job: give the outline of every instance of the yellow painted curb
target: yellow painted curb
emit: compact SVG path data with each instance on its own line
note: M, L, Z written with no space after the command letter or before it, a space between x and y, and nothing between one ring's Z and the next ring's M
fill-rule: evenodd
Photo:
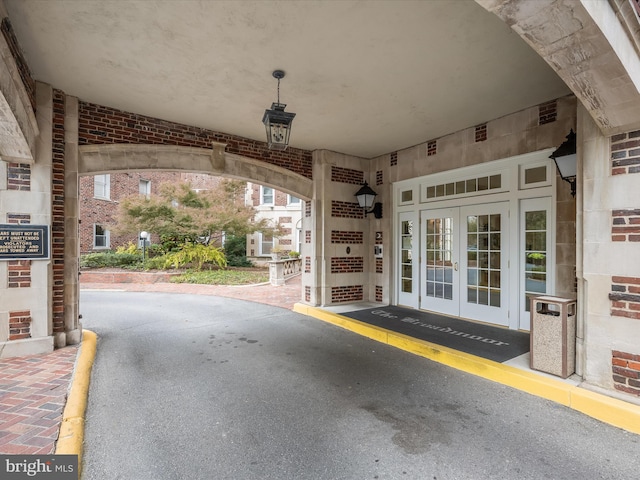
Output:
M84 419L86 410L91 373L97 349L97 334L88 330L83 330L82 342L74 373L70 391L63 414L62 422L56 448L56 454L69 454L78 455L78 471L82 471L82 455L84 435Z
M640 434L640 406L629 403L551 378L544 377L533 372L523 370L401 334L307 305L295 303L293 311L328 322L377 341L477 376L550 400L578 411L593 418L636 434Z

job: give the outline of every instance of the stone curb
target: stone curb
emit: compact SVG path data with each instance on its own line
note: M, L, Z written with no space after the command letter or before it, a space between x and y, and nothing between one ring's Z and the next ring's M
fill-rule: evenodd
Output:
M333 313L319 308L298 303L294 305L293 311L327 322L371 339L483 378L511 387L565 406L608 424L636 434L640 434L640 406L636 405L557 380L462 352L401 334Z
M64 411L55 453L60 454L78 455L78 475L82 470L82 460L85 416L88 398L90 380L92 368L95 359L97 347L97 336L93 331L83 330L82 342L75 368L68 397Z

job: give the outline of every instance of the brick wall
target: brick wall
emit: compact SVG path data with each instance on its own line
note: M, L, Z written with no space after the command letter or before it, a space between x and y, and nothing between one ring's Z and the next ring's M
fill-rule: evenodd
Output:
M639 130L612 136L611 142L611 149L612 175L640 173L640 130Z
M390 167L397 166L398 156L398 152L396 151L392 152L391 152L389 156L390 158Z
M64 204L65 200L64 184L65 174L65 94L59 90L53 90L52 151L52 198L51 253L53 276L52 298L53 308L53 334L65 332L64 321L64 264L65 226L66 225Z
M633 277L613 276L612 281L611 292L608 297L611 301L611 315L625 317L635 319L640 319L640 277Z
M17 163L7 163L7 189L9 190L30 191L31 187L31 167L29 164Z
M7 288L23 288L31 286L31 260L11 260L7 262L8 280Z
M376 302L382 302L383 300L383 287L378 285L375 288L375 298Z
M31 286L31 268L32 264L31 260L12 260L7 262L7 288L25 288ZM26 225L31 223L31 214L23 214L7 213L7 224Z
M352 286L337 286L331 288L331 299L332 303L345 303L363 301L363 285L354 285Z
M312 178L312 163L311 152L290 147L284 151L269 150L266 143L220 132L175 123L85 102L79 102L79 145L117 143L174 145L204 148L211 148L211 142L226 143L226 152L241 155L285 168L308 178Z
M550 123L556 121L557 117L557 101L553 101L549 102L539 105L539 125Z
M340 244L363 244L363 232L355 231L340 231L332 230L331 235L331 243Z
M309 286L305 286L304 289L304 295L306 303L311 301L311 287Z
M361 219L365 218L364 209L360 207L357 202L346 202L333 200L331 203L331 216L338 218L346 218Z
M360 185L364 183L364 172L358 170L334 166L331 166L331 181L336 182L351 184Z
M475 142L479 142L486 141L488 137L487 134L487 126L488 125L484 124L475 127Z
M612 366L614 389L638 396L640 396L640 354L633 354L614 350L612 353Z
M15 311L9 312L9 340L17 340L29 338L31 337L31 323L32 319L30 310L24 310L20 311Z
M620 209L612 211L612 227L611 231L612 235L612 241L621 241L640 242L640 209Z
M331 257L331 273L335 274L344 273L359 273L363 272L364 261L363 257L357 257Z
M304 272L307 273L311 273L311 257L307 256L305 257Z
M433 141L429 141L427 144L427 156L432 156L437 154L437 142L438 141L434 140Z

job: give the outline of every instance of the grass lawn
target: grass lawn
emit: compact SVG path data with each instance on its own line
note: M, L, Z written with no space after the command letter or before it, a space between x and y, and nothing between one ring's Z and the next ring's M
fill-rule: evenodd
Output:
M242 285L264 283L269 281L269 273L268 269L244 269L240 268L234 269L223 270L188 271L181 275L172 278L171 281L176 283L208 284L213 285Z

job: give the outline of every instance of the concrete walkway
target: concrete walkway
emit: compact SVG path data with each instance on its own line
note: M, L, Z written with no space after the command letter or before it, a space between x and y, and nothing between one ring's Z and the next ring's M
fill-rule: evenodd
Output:
M49 454L54 453L62 421L63 413L79 348L75 346L69 346L45 355L38 355L5 359L0 360L0 454ZM267 304L284 308L292 309L295 303L300 301L301 291L301 277L297 276L289 280L285 285L276 287L267 284L255 286L221 286L162 283L148 284L130 283L118 284L96 283L81 283L81 290L91 289L195 294L227 297Z

